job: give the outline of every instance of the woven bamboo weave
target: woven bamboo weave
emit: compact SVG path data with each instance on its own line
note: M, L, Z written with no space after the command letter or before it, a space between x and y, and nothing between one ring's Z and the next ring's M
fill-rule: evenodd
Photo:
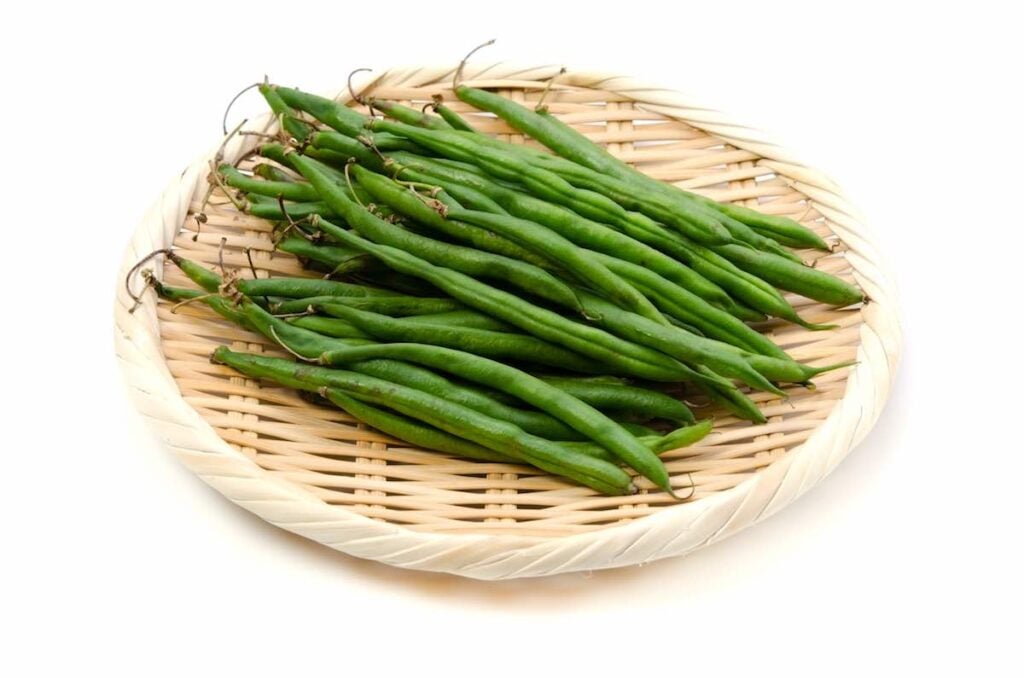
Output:
M131 314L129 297L121 290L115 308L117 353L135 402L160 437L184 464L225 496L273 524L345 552L399 566L486 579L523 577L636 564L693 551L773 514L823 478L868 433L886 400L898 362L900 334L891 284L859 216L835 184L762 136L681 94L625 77L571 72L561 76L545 100L551 111L647 174L720 200L734 201L799 220L836 245L834 253L800 251L807 262L862 286L871 300L861 307L837 310L792 295L789 300L810 322L838 324L837 330L811 332L783 323L765 323L762 328L797 359L817 366L856 358L857 366L820 376L815 390L793 386L784 401L766 393L753 396L770 419L767 425L750 425L709 408L698 412L716 415L715 431L701 444L663 455L676 487L689 500L679 503L641 483L642 493L629 497L606 497L521 466L467 461L413 448L273 384L253 382L208 361L219 343L241 350L279 354L266 340L223 321L197 303L174 308L147 290L143 304ZM253 275L243 250L250 248L256 276L305 274L293 256L273 252L270 223L239 213L222 193L215 193L198 233L194 216L207 189L211 152L174 180L140 225L124 258L122 274L149 251L172 245L187 257L215 266L220 253L226 266ZM481 130L518 143L531 143L496 119L467 110L449 91L453 67L394 69L363 85L377 97L421 105L437 93ZM559 67L519 67L496 64L465 69L467 83L497 90L518 101L533 102ZM227 163L240 158L260 140L252 135L234 137L223 150ZM187 284L180 271L155 263L157 277L172 284ZM250 130L273 132L275 121L269 115L248 125Z

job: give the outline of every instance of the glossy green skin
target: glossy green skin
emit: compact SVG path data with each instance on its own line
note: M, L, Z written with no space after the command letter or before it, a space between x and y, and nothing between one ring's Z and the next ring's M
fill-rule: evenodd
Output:
M447 453L475 460L508 463L517 463L515 459L441 430L418 422L411 418L371 406L336 389L328 389L324 394L329 401L358 420L382 432L418 447Z
M603 299L588 292L580 291L581 299L591 315L600 316L604 325L613 328L619 335L646 346L656 349L687 363L704 365L724 376L737 379L751 387L780 395L785 395L746 361L745 354L737 354L730 345L693 335L677 327L660 325L639 316L625 312Z
M450 130L454 128L443 118L394 102L374 99L371 103L373 108L381 112L386 116L404 123L429 129Z
M260 163L253 168L253 174L269 181L288 182L294 182L295 178L283 170L267 163Z
M352 346L330 341L318 335L291 326L275 318L252 302L243 301L240 308L252 326L265 335L285 345L296 354L311 357L318 354L320 363L328 365L344 364L376 358L386 358L411 362L441 370L513 395L555 417L602 446L667 492L671 493L670 480L662 462L622 427L592 407L562 391L524 372L499 362L453 349L410 343L381 344Z
M276 246L278 250L309 260L323 264L333 269L364 255L347 248L326 244L316 244L303 237L295 235L290 235L278 241Z
M767 252L761 252L731 245L717 248L717 251L734 263L769 283L786 290L797 293L814 300L837 306L844 306L864 301L864 296L861 291L836 277L810 267L795 263Z
M297 155L291 160L320 193L326 203L364 237L379 245L399 250L423 261L450 267L466 275L500 279L562 306L578 309L579 305L573 290L548 272L526 262L474 249L441 242L416 234L376 217L348 198L337 184L326 175L317 161ZM320 220L322 230L338 242L351 242L353 235L342 231L325 220ZM414 266L400 272L425 279Z
M367 123L371 128L404 137L438 154L457 160L474 163L489 173L501 179L523 183L533 193L548 200L562 204L574 201L587 203L596 209L625 218L627 209L636 209L652 218L662 220L700 242L719 244L731 242L732 238L718 220L698 208L687 214L667 207L668 201L659 195L645 195L643 199L637 198L635 186L592 172L593 185L587 189L575 186L557 174L536 164L520 153L487 141L483 135L454 131L429 131L395 122L374 120Z
M318 132L312 136L311 141L314 148L337 152L341 157L338 161L343 161L347 158L352 158L364 166L379 172L384 171L384 167L382 159L365 145L353 138L337 132Z
M455 384L444 378L418 366L391 360L367 360L348 365L351 369L425 391L514 424L533 434L556 440L573 440L579 438L580 434L549 414L512 407L471 388ZM297 327L310 332L288 332L282 325L264 323L262 331L271 339L276 340L267 328L275 326L296 345L306 348L305 356L313 360L324 351L368 342L318 343L316 333L352 339L370 338L352 324L336 318L321 318L311 316L289 320ZM203 294L197 291L158 286L158 292L169 299L177 301L203 296L202 301L228 320L247 328L259 331L237 307L224 297ZM221 282L220 277L195 263L176 256L176 262L189 277L211 291L216 291ZM279 279L260 279L254 282L270 281Z
M610 370L657 381L682 381L689 376L688 368L660 352L622 339L605 331L570 320L556 313L529 303L519 297L482 283L458 271L433 265L401 249L372 243L322 220L317 224L329 234L351 246L364 248L394 270L426 280L466 305L503 320L534 336L547 340L593 358ZM365 212L355 211L346 217L350 223L376 218Z
M313 278L296 278L275 277L250 280L240 280L238 283L240 291L247 296L277 296L295 299L302 298L324 296L360 297L390 297L396 294L392 290L356 284Z
M470 210L449 210L448 220L473 225L501 235L545 258L554 266L560 266L583 283L602 293L620 306L658 323L668 325L667 321L650 301L630 284L611 271L588 250L579 247L554 231L538 227L533 222L515 217Z
M393 180L358 166L351 167L352 175L365 190L373 197L374 201L388 206L397 213L440 232L471 244L485 251L513 259L530 263L536 263L538 258L527 249L501 235L472 225L455 223L443 216L436 207L424 202L424 198Z
M221 164L217 171L221 176L226 184L246 193L251 193L300 202L313 202L318 200L318 195L307 183L268 181L248 176L229 164Z
M313 315L284 318L294 326L321 334L327 337L342 339L364 339L372 342L372 336L364 332L348 322L335 318Z
M789 218L766 214L744 206L731 203L720 203L704 196L690 193L694 200L733 218L745 224L753 230L782 244L793 247L804 247L826 251L830 251L829 245L811 230Z
M452 326L472 328L502 332L516 332L515 328L509 324L474 310L464 310L433 314L428 314L420 316L412 316L407 318L407 322L421 322L431 324L444 324Z
M744 223L733 216L734 212L715 209L716 203L651 178L616 158L605 149L543 110L535 111L494 93L460 85L456 90L456 95L465 102L493 113L511 125L558 153L562 160L567 160L597 172L637 186L640 190L658 193L671 200L681 212L701 207L712 217L717 216L733 238L767 251L773 251L782 256L791 256L776 243L753 231ZM566 163L558 163L563 169L570 166Z
M375 338L381 340L448 347L494 360L532 363L572 371L588 373L595 370L593 362L575 353L532 336L437 324L409 323L401 319L336 304L318 304L329 315L346 321Z
M447 122L452 129L468 132L477 133L477 130L461 116L450 108L440 103L435 103L433 109L439 116Z
M265 83L259 86L259 90L284 129L290 136L300 142L305 141L313 131L312 126L296 118L295 112L271 85Z
M333 389L373 404L383 405L454 435L464 438L495 451L512 456L551 473L567 477L607 494L628 494L634 490L629 476L615 465L527 433L507 422L492 418L424 392L354 372L339 370L329 370L334 385L323 393L329 397ZM270 379L289 387L316 392L322 388L310 380L323 369L284 360L237 353L221 346L214 353L213 359L236 369L249 377Z
M713 425L712 420L706 420L701 422L679 428L663 436L644 436L639 439L657 454L690 446L701 440L711 432ZM565 443L568 447L582 453L596 455L601 455L600 448L595 449L594 443L580 442L578 443Z
M484 193L471 186L459 183L438 181L438 177L406 168L402 168L399 173L402 178L425 184L433 184L442 188L465 206L469 208L494 214L510 214L503 207ZM392 171L397 175L400 171L393 167Z
M711 307L685 289L681 289L650 270L641 266L601 254L604 264L627 280L648 296L661 310L698 329L703 335L759 353L785 359L787 354L767 337L748 326L733 315L715 307Z
M534 221L554 230L577 244L648 268L713 304L728 308L734 304L726 292L677 260L604 224L590 220L564 207L540 200L528 194L504 187L484 176L446 165L434 159L423 158L407 153L395 153L388 156L396 161L396 170L400 176L421 177L417 180L441 182L445 189L451 191L457 186L469 187L486 196L501 208L518 217Z
M315 214L328 218L335 216L325 204L321 202L288 203L283 211L277 201L256 201L250 200L246 206L246 211L253 216L273 221L285 221L289 218L295 222Z
M689 408L682 402L664 393L638 387L614 384L590 383L570 378L544 378L545 382L572 395L602 411L613 411L625 418L663 419L682 424L692 424L696 421Z
M342 305L360 310L392 316L407 316L440 314L464 309L463 305L451 299L419 297L397 294L393 296L353 297L321 296L293 299L271 306L270 310L276 314L303 313L313 306L330 314L329 306Z
M306 112L322 123L347 136L358 139L363 139L380 150L408 150L423 153L423 148L409 142L405 139L388 134L376 134L368 132L365 128L368 117L336 101L290 88L270 85L282 101L292 108Z

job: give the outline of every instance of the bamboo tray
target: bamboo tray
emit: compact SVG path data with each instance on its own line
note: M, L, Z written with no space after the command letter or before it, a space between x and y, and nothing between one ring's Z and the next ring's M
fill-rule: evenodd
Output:
M699 445L663 455L677 487L692 498L678 504L657 491L612 499L519 466L473 462L412 448L355 422L343 413L313 405L285 389L244 379L207 359L221 342L241 350L277 353L263 338L232 326L196 304L173 311L149 290L135 313L123 288L116 302L116 350L135 403L165 443L187 467L229 499L278 526L350 554L408 568L446 572L479 579L500 579L623 566L684 554L728 536L776 512L825 477L871 429L886 399L899 358L900 335L891 283L855 210L832 182L753 130L676 92L624 77L572 71L560 77L546 100L552 111L648 174L712 196L795 218L837 244L834 253L802 252L808 262L859 284L871 299L863 306L837 310L794 296L789 299L812 322L837 322L837 330L813 333L787 324L767 324L764 329L797 359L817 365L857 358L858 365L817 378L817 390L793 387L786 401L764 393L756 397L770 421L758 427L718 413L715 431ZM259 276L301 274L292 256L272 252L269 223L239 213L220 195L196 239L194 212L206 190L211 152L174 180L137 229L123 261L122 275L147 252L172 245L189 257L214 266L222 237L227 267L249 270L243 249L250 247ZM439 92L454 109L468 113L449 91L453 67L391 69L367 84L378 97L422 104ZM522 101L535 101L558 66L517 67L506 64L468 65L464 80ZM470 118L482 130L522 144L525 140L491 116ZM259 142L256 136L235 137L225 148L225 160L232 163ZM155 265L157 276L173 284L185 281L174 267ZM272 131L276 121L270 115L249 124L249 130Z

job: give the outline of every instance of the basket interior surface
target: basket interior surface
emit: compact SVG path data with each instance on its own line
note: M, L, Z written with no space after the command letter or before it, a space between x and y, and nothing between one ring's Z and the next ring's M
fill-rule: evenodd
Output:
M157 309L164 357L184 399L228 442L273 476L302 488L327 504L418 531L556 537L597 530L643 517L677 502L640 478L641 493L628 497L607 497L522 466L469 461L411 447L356 422L343 412L305 400L294 391L240 377L228 368L210 363L209 356L220 343L237 350L283 355L259 335L237 328L198 303L177 306L161 301ZM736 147L689 124L639 107L624 95L568 84L554 88L545 98L550 110L622 159L654 177L710 196L796 219L837 245L832 253L801 251L800 256L820 269L853 281L844 248L812 201L794 187L795 181L775 173L757 154ZM695 410L698 417L715 416L715 431L699 444L662 455L678 493L694 501L734 487L804 442L844 395L848 368L818 376L814 389L790 386L785 400L763 393L753 395L770 422L755 426L707 406ZM219 189L203 210L209 219L199 229L193 215L202 208L202 194L197 194L173 244L182 255L215 268L221 258L226 269L238 269L242 276L308 275L292 255L272 251L272 223L240 213ZM787 296L799 313L813 323L836 323L838 329L813 332L779 321L759 326L796 359L817 366L855 359L863 320L860 308L834 309L794 295ZM373 95L422 107L437 93L480 130L517 143L532 143L495 118L469 110L453 96L447 82L410 86L382 84L374 88ZM480 86L501 85L501 94L525 103L537 100L545 83L528 81L476 82ZM165 283L192 286L174 266L163 267ZM701 396L681 391L678 395L701 406Z

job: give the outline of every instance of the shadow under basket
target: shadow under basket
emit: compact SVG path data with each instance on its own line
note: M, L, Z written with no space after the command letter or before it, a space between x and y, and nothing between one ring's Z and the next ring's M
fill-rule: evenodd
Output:
M573 71L559 77L545 101L552 112L648 175L709 196L796 219L836 245L833 253L798 251L805 261L862 287L870 302L839 310L791 294L788 299L809 322L837 324L834 330L813 332L785 323L767 322L760 327L796 359L816 366L855 360L857 365L817 377L814 390L793 385L784 400L767 393L753 395L769 422L757 426L710 408L698 409L698 417L715 416L715 429L701 444L662 455L679 493L690 498L680 503L642 483L639 495L611 498L523 466L469 461L411 447L359 423L340 410L323 407L274 384L249 380L208 359L216 346L282 356L266 339L224 321L199 303L174 308L148 290L136 311L123 288L116 300L116 350L136 405L166 444L186 466L229 499L275 525L349 554L398 566L485 579L527 577L629 565L684 554L728 536L778 511L827 475L870 430L885 403L898 361L900 334L891 282L860 218L836 185L754 131L677 93L625 77ZM186 257L214 267L221 255L225 266L248 276L308 275L293 256L273 251L271 223L238 212L222 193L214 193L201 229L194 218L207 191L212 152L186 169L168 188L137 229L123 261L122 276L146 253L172 245ZM376 97L421 106L437 94L482 131L516 143L531 143L496 118L467 109L450 91L453 66L388 70L366 85ZM494 89L519 102L536 102L559 66L525 67L496 64L465 69L466 84ZM237 161L257 145L260 136L233 137L223 149L225 162ZM170 284L189 285L177 268L154 261L155 276ZM277 123L270 114L247 125L248 130L273 133Z

